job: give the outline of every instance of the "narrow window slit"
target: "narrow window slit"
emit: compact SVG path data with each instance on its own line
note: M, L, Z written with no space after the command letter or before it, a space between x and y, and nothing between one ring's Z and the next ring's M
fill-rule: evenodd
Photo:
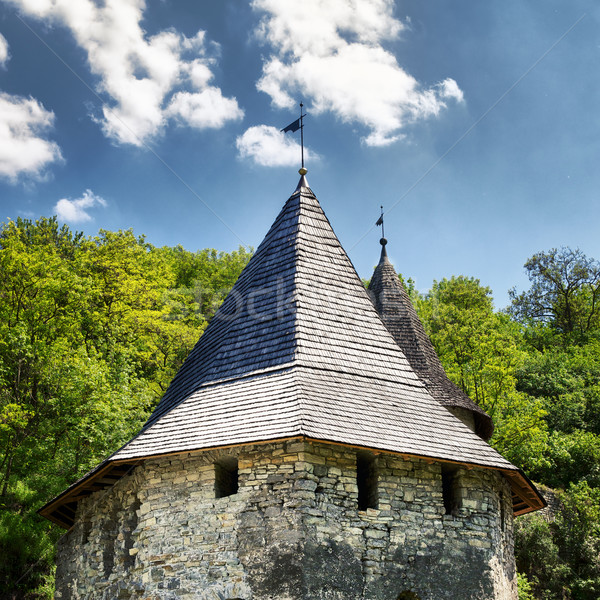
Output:
M455 471L444 466L442 469L442 494L445 514L450 515L455 510L457 501L456 496L456 490Z
M378 477L376 465L376 458L371 452L358 452L356 456L357 466L358 507L359 510L363 511L369 508L376 509L378 506Z

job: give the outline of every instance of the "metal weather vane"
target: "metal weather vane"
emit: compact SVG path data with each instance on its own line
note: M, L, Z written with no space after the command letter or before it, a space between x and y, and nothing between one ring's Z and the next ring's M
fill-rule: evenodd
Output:
M381 214L375 225L377 226L381 226L382 228L382 239L386 238L385 237L384 232L384 218L383 206L381 206Z
M296 132L299 128L301 132L301 167L300 171L302 175L306 174L307 170L305 169L304 162L304 152L303 129L303 118L308 115L303 113L303 104L304 103L300 102L300 117L281 130L280 131L284 133L289 132Z

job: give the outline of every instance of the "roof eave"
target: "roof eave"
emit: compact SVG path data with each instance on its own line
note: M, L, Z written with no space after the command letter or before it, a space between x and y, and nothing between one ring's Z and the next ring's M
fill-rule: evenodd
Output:
M133 468L146 460L184 454L206 452L235 447L295 440L301 440L369 450L373 452L397 455L407 460L419 459L432 463L439 462L464 466L469 469L478 468L493 470L503 473L508 479L512 491L514 515L518 516L544 508L546 502L535 486L519 468L512 469L493 467L473 462L454 461L437 457L345 443L329 439L316 438L304 435L293 435L293 436L250 441L243 443L177 451L119 460L106 460L38 510L38 514L68 530L74 525L76 505L80 500L89 496L94 492L106 489L131 472Z

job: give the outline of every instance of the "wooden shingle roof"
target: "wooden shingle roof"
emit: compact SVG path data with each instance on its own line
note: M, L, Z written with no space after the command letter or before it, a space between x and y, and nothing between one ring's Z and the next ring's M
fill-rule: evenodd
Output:
M393 339L381 326L353 266L334 233L316 198L308 186L301 185L289 199L210 324L172 382L147 424L151 425L203 384L265 371L291 363L315 366L353 374L385 378L417 386L422 385Z
M424 383L431 395L443 405L451 409L456 408L467 410L473 415L477 434L485 440L489 439L493 432L493 423L491 417L478 405L469 398L466 393L449 379L405 289L387 255L386 246L387 240L381 239L382 247L380 262L375 269L368 288L376 309L387 328L403 351L411 366Z
M353 266L334 233L304 176L236 283L139 434L100 465L42 509L41 514L67 527L73 522L68 515L77 499L110 482L123 468L150 457L299 437L500 470L519 484L525 512L538 508L539 496L516 467L511 464L433 398L378 315Z

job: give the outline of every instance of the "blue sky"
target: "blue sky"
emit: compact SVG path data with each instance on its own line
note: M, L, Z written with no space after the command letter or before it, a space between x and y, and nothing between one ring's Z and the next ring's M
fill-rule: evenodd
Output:
M304 101L308 180L360 275L368 278L378 259L380 230L373 226L383 204L389 253L398 271L413 278L422 292L435 280L460 274L477 277L492 288L498 309L506 305L509 287L527 288L522 263L535 252L565 245L600 259L600 5L593 0L390 1L386 0L161 0L0 0L0 220L56 215L74 229L93 235L100 229L132 229L157 246L182 244L189 251L209 247L230 251L241 245L257 246L298 181L299 133L282 135L278 130L297 118L300 100Z

